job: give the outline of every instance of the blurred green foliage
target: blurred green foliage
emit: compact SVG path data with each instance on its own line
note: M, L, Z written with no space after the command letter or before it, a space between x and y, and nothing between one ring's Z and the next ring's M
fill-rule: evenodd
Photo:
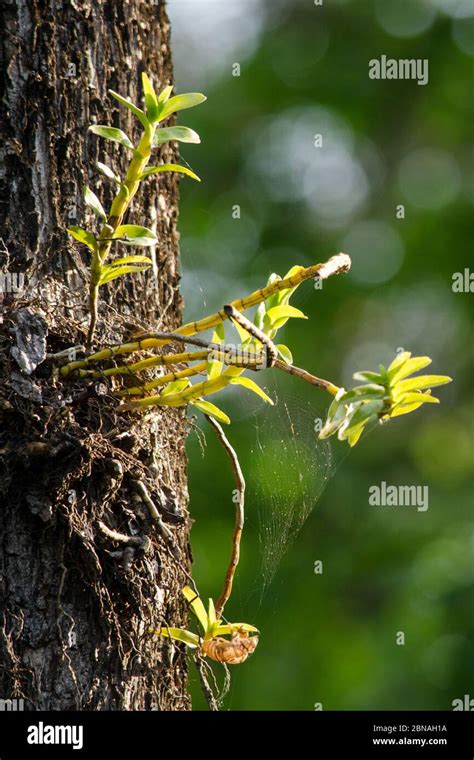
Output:
M227 615L256 624L261 632L260 646L250 660L232 671L232 687L224 707L231 709L322 709L451 709L452 700L474 692L473 535L474 429L472 326L474 293L452 293L452 274L469 266L472 258L473 152L472 48L468 33L473 18L454 17L454 3L428 3L361 0L323 3L323 8L305 0L238 3L237 18L224 23L227 36L239 33L239 15L251 14L255 34L240 54L237 42L213 54L210 37L224 4L201 0L170 0L179 91L195 88L207 94L209 102L193 114L192 125L203 137L199 152L183 146L182 155L203 180L201 186L183 182L180 221L186 320L195 319L264 284L272 270L282 275L293 264L309 265L343 249L353 257L352 273L328 281L320 291L306 282L293 300L311 319L303 323L290 322L281 333L297 364L346 388L354 371L390 361L397 348L433 357L432 372L452 375L454 382L440 390L441 404L390 422L361 439L357 447L342 459L340 442L333 445L333 474L317 504L290 546L270 586L263 584L258 526L269 505L257 505L265 470L254 471L257 435L264 451L275 446L279 406L267 411L262 425L244 390L235 389L219 402L234 422L227 432L238 451L249 484L242 564ZM208 443L203 457L196 432L189 437L189 468L195 580L203 598L218 595L228 559L233 518L232 477L225 455L199 415ZM409 80L377 81L368 78L368 61L381 56L429 59L429 82L426 87ZM278 399L302 397L309 445L317 461L329 455L311 436L314 418L326 416L326 395L291 378L278 378ZM429 509L368 506L368 488L379 483L429 485ZM191 671L195 709L204 708L195 672ZM194 32L194 51L180 64L181 47ZM289 495L276 479L282 493L270 506L287 505ZM274 393L272 372L258 378ZM281 470L288 468L287 454L282 436ZM300 476L312 480L303 456ZM396 645L397 632L405 632L405 645ZM313 572L316 560L323 561L323 574ZM396 218L399 204L405 206L405 219ZM322 133L322 147L315 147L314 135ZM241 63L240 76L232 76L234 63ZM197 34L209 24L209 39Z

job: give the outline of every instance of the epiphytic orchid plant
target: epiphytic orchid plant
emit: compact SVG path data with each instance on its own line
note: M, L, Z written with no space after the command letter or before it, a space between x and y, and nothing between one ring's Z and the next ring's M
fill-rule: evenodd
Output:
M92 346L98 315L99 288L112 280L130 273L144 271L152 265L150 257L143 255L133 255L113 259L110 263L106 263L114 243L120 243L131 246L144 247L154 246L158 242L154 231L144 226L122 223L130 204L142 181L156 174L164 172L179 172L199 181L199 177L187 167L177 164L168 163L146 168L154 149L170 141L200 143L199 135L192 129L182 126L159 128L159 124L175 112L190 108L207 100L201 93L191 93L170 97L173 87L167 86L158 96L147 75L143 73L142 78L145 106L143 110L116 92L109 90L109 94L134 114L143 127L143 132L136 147L122 130L114 127L94 124L88 128L92 133L121 145L131 152L132 156L125 177L121 178L106 164L98 161L97 169L108 179L117 185L118 190L108 214L97 196L88 186L84 186L84 201L103 224L97 234L75 225L68 227L69 234L91 250L89 298L90 321L87 342L88 349Z
M218 617L213 600L209 599L208 612L201 599L191 587L185 586L182 591L203 630L202 636L185 629L168 627L162 627L158 629L150 629L150 633L170 638L183 643L191 649L198 649L204 656L208 656L215 661L226 664L239 664L245 661L249 655L254 652L258 643L258 629L251 625L243 623L225 623Z

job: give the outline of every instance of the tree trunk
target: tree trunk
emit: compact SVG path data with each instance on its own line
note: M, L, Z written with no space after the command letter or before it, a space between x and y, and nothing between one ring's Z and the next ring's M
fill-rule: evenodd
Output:
M119 126L136 141L137 121L106 94L109 87L140 103L139 76L145 69L158 90L172 82L168 19L162 2L95 0L11 0L2 6L0 129L1 159L0 259L4 300L0 304L0 370L2 377L0 399L0 699L24 698L26 709L189 710L185 654L148 634L149 625L185 625L187 610L180 593L189 567L184 413L178 409L131 416L118 415L108 381L59 379L46 355L86 342L88 261L84 247L73 243L64 230L68 224L94 225L82 202L82 184L89 184L107 207L113 194L108 180L99 181L94 164L98 159L123 172L127 160L124 149L86 132L92 122ZM126 339L137 328L174 329L181 321L182 302L179 293L177 213L178 179L169 173L149 181L136 198L126 220L156 228L158 239L155 272L128 275L102 288L96 347ZM140 495L137 480L143 483L174 538L161 530ZM128 544L113 539L111 529L132 539ZM168 145L161 157L177 160Z

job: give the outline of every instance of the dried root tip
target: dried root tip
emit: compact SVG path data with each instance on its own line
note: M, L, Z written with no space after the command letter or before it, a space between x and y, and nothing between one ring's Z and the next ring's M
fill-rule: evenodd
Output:
M146 553L149 549L150 541L147 537L133 536L129 536L109 528L101 521L97 521L97 525L101 532L108 538L116 542L132 546L141 547Z

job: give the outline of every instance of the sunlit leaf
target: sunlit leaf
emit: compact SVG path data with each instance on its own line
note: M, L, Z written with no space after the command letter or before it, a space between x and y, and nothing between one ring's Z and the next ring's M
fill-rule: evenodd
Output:
M262 330L266 311L265 303L260 303L256 311L255 316L253 321L255 325L258 329Z
M176 112L193 107L207 100L206 96L200 93L188 93L175 96L169 99L160 113L160 120L163 120L173 113Z
M263 305L265 311L270 308L279 304L282 291L277 291L266 299ZM266 285L266 287L272 285L276 282L281 281L281 276L273 272L268 278Z
M83 195L85 203L89 206L96 215L106 222L107 219L107 215L100 201L94 193L90 189L88 186L84 186Z
M225 624L221 625L214 629L214 635L217 636L231 635L239 631L250 633L259 633L259 630L254 626L248 624L242 623L234 623L230 624Z
M120 144L128 148L133 150L134 146L126 134L120 129L113 127L102 125L90 125L89 130L93 133Z
M244 328L238 323L232 320L232 325L236 330L243 345L249 343L253 338L251 334Z
M392 361L388 368L387 372L388 372L389 376L393 376L406 362L411 356L411 352L399 352Z
M354 437L354 433L359 432L359 426L364 427L372 418L376 419L378 415L382 412L384 405L382 401L376 400L362 403L351 416L347 426L343 426L338 433L338 437L342 440L346 438ZM356 440L361 436L357 435Z
M230 418L221 410L216 406L209 401L201 400L190 401L191 405L195 407L205 414L213 417L224 424L230 424Z
M121 183L120 177L114 173L112 169L111 169L105 164L101 162L96 162L96 166L99 171L105 176L109 179L120 185Z
M207 363L207 371L208 379L211 379L220 375L222 371L223 366L223 362L217 359L209 359ZM222 321L216 328L211 338L211 342L221 345L225 339L225 327Z
M145 129L149 126L149 122L145 113L128 99L121 96L121 95L110 89L108 91L110 95L132 112L141 123Z
M348 404L357 401L364 401L383 397L387 391L382 385L374 384L371 383L358 386L343 394L340 399L342 403Z
M350 447L353 447L358 441L364 430L364 424L362 424L357 428L352 430L347 436L347 440Z
M186 586L182 590L182 592L192 609L203 629L204 633L206 633L209 626L209 621L208 616L202 601L192 587Z
M186 175L199 182L201 181L199 177L193 171L186 167L178 164L169 163L158 166L151 167L146 169L141 176L141 180L149 176L164 172L177 172Z
M171 141L176 141L186 143L200 143L200 137L195 131L190 128L182 126L175 126L173 127L156 129L154 140L154 144L159 145Z
M78 241L84 244L89 247L93 251L95 251L97 247L97 242L93 234L76 225L73 225L67 228L67 230L70 235Z
M397 403L405 404L412 403L429 403L440 404L439 399L433 396L429 393L408 392L402 396L398 399Z
M409 404L404 405L404 404L397 405L391 410L389 415L386 415L390 418L399 416L410 413L418 408L423 405L423 402L419 402L415 403Z
M125 224L118 227L113 234L114 239L120 238L122 242L129 245L144 246L151 246L157 244L157 239L155 234L151 229L138 225Z
M117 278L129 273L140 272L144 271L148 268L145 266L122 266L116 267L107 265L103 270L99 280L99 285L103 285Z
M153 123L158 120L160 108L158 104L158 99L154 89L149 78L144 71L142 74L142 85L145 97L146 110L149 121Z
M378 373L370 371L362 371L354 373L353 378L358 381L373 383L381 385L383 380L382 376Z
M185 378L186 379L180 379L170 383L161 391L160 397L173 394L182 392L185 389L191 384L189 379Z
M273 400L265 393L261 387L257 385L254 381L247 377L235 377L230 380L230 384L240 385L253 392L260 397L269 404L273 405Z
M161 106L167 102L170 96L173 89L173 85L168 85L170 86L165 87L160 93L158 97L158 102Z
M397 396L405 392L413 390L431 388L446 384L452 381L451 377L439 375L424 375L416 377L400 381L393 390L394 395Z
M417 357L409 358L403 365L398 368L396 368L394 373L389 368L389 374L392 386L394 386L404 378L430 365L432 361L430 357L425 356L423 357Z
M172 627L163 627L159 629L151 629L149 633L152 633L173 639L184 643L191 648L197 648L200 644L200 640L198 635L184 629Z
M282 344L277 344L276 347L280 355L287 364L293 364L293 358L292 354L290 350L286 345Z
M208 616L209 624L213 626L216 622L216 615L215 606L212 598L209 598L208 612Z
M134 255L130 256L124 257L118 259L114 259L110 264L110 266L124 265L131 264L138 264L140 263L150 265L154 262L148 257L143 255Z
M280 304L288 304L289 300L294 292L298 289L298 285L285 289L281 291L277 294L277 302ZM300 272L304 267L300 265L294 265L286 274L283 279L288 279L286 278L292 277Z
M272 329L278 329L284 325L289 318L296 318L307 319L307 316L300 310L292 306L285 304L273 307L267 310L265 317L265 322L268 322Z

